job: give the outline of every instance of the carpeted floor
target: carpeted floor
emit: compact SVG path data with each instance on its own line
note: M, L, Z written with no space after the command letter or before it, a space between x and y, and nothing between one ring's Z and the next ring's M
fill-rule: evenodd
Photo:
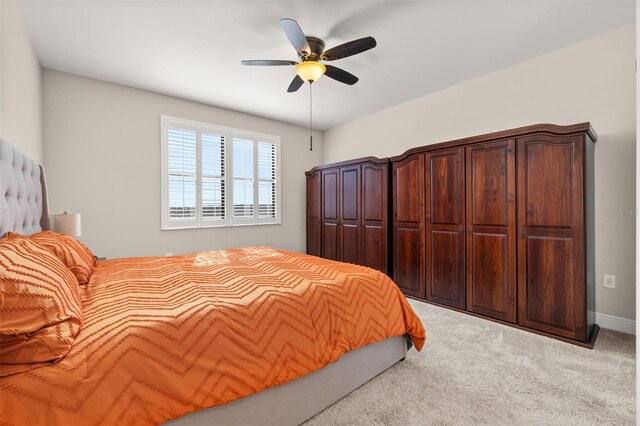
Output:
M411 349L405 361L397 364L308 421L305 426L332 425L558 425L635 424L635 336L602 329L593 351L417 301L410 302L422 320L427 332L427 342L421 354Z

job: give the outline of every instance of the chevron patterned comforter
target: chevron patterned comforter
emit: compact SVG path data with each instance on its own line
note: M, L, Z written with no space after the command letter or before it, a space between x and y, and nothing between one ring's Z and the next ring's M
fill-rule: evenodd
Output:
M419 351L426 340L423 326L395 284L384 274L367 268L264 247L254 247L170 257L127 258L98 262L87 286L81 286L84 324L70 353L58 363L0 379L0 423L23 425L90 425L157 424L204 408L222 404L298 378L337 360L348 351L394 336L408 334Z

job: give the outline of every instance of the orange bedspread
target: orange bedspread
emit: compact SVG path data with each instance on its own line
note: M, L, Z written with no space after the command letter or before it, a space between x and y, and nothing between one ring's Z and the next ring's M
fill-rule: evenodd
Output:
M367 268L264 247L254 247L170 257L127 258L99 262L88 284L81 287L85 323L70 353L58 363L0 379L1 424L32 425L56 424L73 425L155 424L195 411L228 402L295 379L335 361L348 351L390 337L408 333L417 349L423 348L425 334L421 323L397 287L386 275Z

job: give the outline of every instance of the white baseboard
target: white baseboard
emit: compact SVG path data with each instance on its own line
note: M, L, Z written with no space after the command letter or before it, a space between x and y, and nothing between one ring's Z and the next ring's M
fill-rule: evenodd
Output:
M636 333L636 321L631 319L624 318L606 314L595 312L595 322L602 328L610 329L616 331L622 332L623 333L635 335Z

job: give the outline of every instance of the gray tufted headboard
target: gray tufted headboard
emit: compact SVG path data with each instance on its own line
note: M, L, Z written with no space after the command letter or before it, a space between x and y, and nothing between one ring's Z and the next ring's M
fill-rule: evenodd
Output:
M44 169L39 165L16 150L4 140L0 138L0 237L4 236L9 231L27 235L40 231L50 229L50 225Z

